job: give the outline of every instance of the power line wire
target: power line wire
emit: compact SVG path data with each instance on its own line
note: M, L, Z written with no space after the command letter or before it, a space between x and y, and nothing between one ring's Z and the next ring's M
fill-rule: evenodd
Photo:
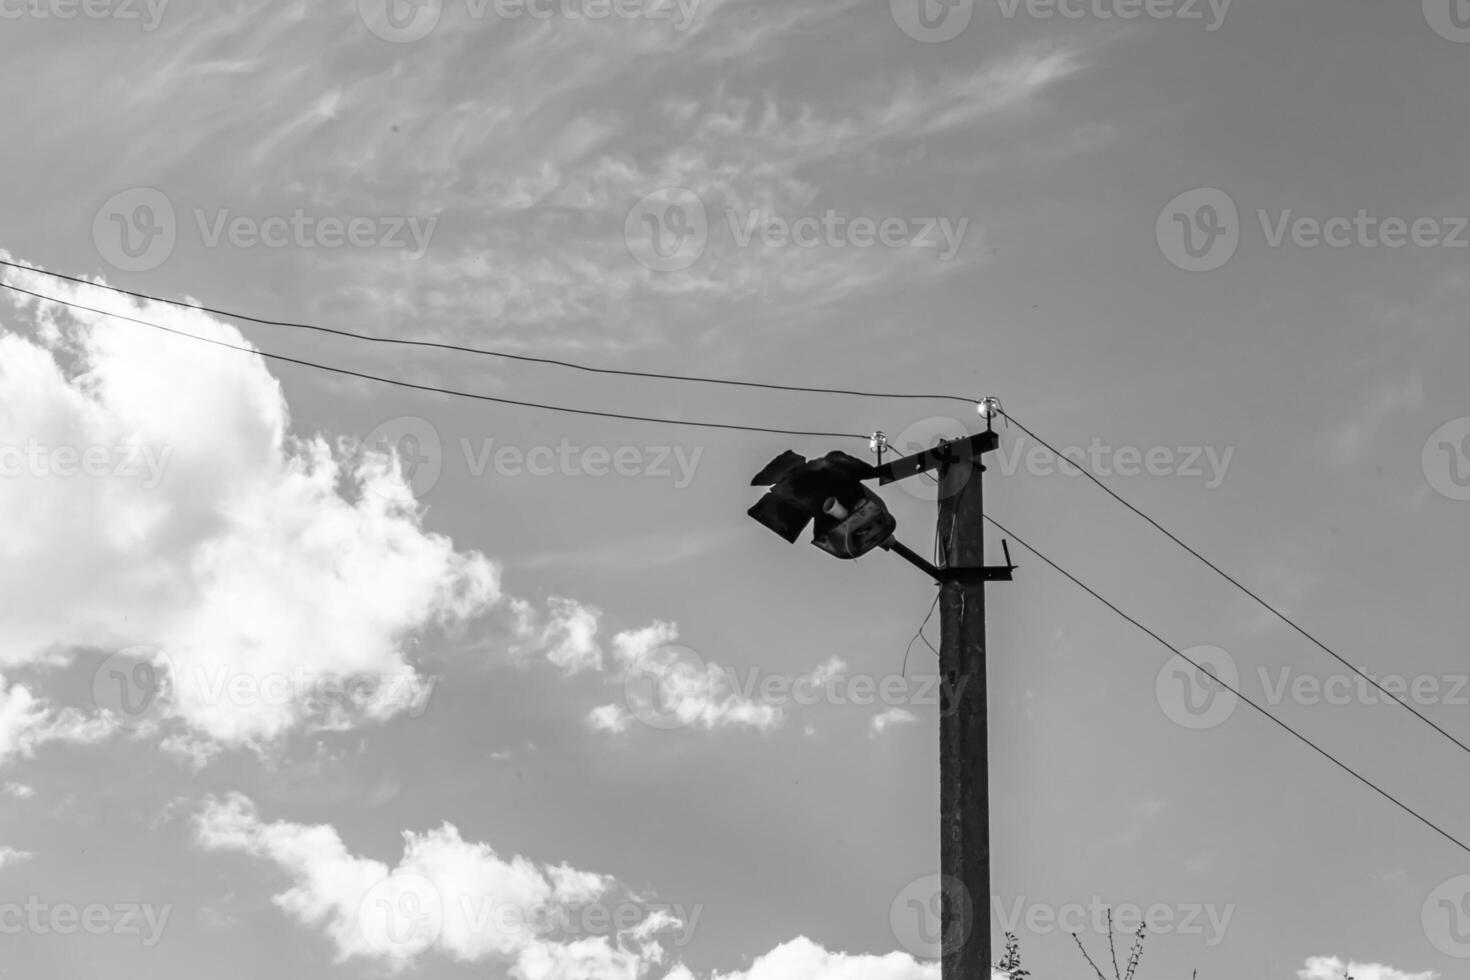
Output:
M869 436L860 434L806 431L736 424L643 416L538 403L415 383L399 379L385 377L283 355L200 336L148 321L41 294L6 282L0 282L1 287L45 301L149 327L182 337L260 357L394 386L487 402L552 412L647 423L816 438L860 439L867 440Z
M1176 647L1154 631L1107 599L994 519L986 515L985 519L1002 533L1015 540L1035 556L1128 622L1155 640L1298 740L1460 849L1470 855L1470 847L1442 828L1297 731L1285 722Z
M368 342L448 351L558 367L587 373L780 391L881 399L910 400L948 400L976 404L977 398L944 394L877 392L849 389L816 387L645 371L599 367L564 360L440 342L376 336L317 324L269 319L209 306L198 305L92 281L79 277L0 259L0 266L44 275L65 281L100 289L142 300L260 325L312 331Z
M37 273L143 300L258 324L316 331L371 342L439 349L561 367L591 373L808 393L889 399L948 400L974 404L976 399L957 395L892 393L789 385L593 367L559 360L442 343L378 337L317 325L270 320L132 291L0 259L0 266ZM1 281L0 286L36 299L156 329L174 335L260 357L398 387L544 411L648 423L817 438L868 439L866 434L819 432L633 415L544 404L426 385L364 373L199 336L159 324L38 293ZM986 520L1063 576L1327 760L1468 854L1470 847L1319 746L1124 611L988 515ZM1322 643L1299 625L1103 483L1084 466L1065 456L1008 412L1002 414L1056 456L1076 465L1092 482L1284 622L1468 753L1469 747Z
M589 373L793 392L885 399L946 400L975 404L974 398L940 393L895 393L793 385L596 367L567 361L445 343L373 336L319 325L262 318L213 307L192 304L91 281L78 277L0 259L0 266L38 274L143 300L258 324L308 330L370 342L444 350L565 368ZM867 439L867 435L811 432L745 425L676 420L560 407L415 384L210 340L118 314L93 309L3 283L8 288L50 301L129 321L260 356L391 385L547 411L662 424L818 438ZM1076 466L1094 484L1210 568L1215 573L1387 697L1470 755L1470 745L1451 733L1335 651L1252 590L1102 482L1085 465L1066 456L1007 411L1000 409L1000 414L1058 457Z
M1009 413L1004 413L1017 427L1055 455L1059 459L1077 467L1089 480L1110 496L1192 555L1225 580L1355 674L1464 751L1470 755L1470 745L1453 735L1405 700L1387 689L1377 680L1336 652L1281 611L1159 523L1106 485L1081 462L1066 456Z

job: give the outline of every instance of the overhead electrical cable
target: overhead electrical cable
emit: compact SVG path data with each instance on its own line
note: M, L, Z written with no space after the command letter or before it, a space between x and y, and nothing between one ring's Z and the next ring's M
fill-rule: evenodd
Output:
M1464 751L1470 754L1470 745L1449 732L1401 697L1392 692L1376 679L1329 647L1283 612L1173 533L1153 518L1106 485L1080 461L1064 454L1039 436L1012 415L1005 413L1006 417L1025 433L1056 456L1074 466L1093 483L1119 503L1149 524L1201 562L1219 576L1352 672Z
M409 382L297 358L201 336L142 319L40 293L2 281L3 288L43 301L155 329L180 337L255 356L373 382L449 396L544 411L646 423L815 438L870 439L868 434L825 432L645 416L532 402ZM598 373L801 392L876 398L951 400L974 404L978 400L964 396L885 393L752 382L600 368L549 359L429 342L381 338L312 325L266 320L124 290L0 259L0 266L42 274L144 300L260 324L315 330L377 342L437 348L545 364ZM1469 855L1469 846L1324 749L1090 587L987 514L986 520L1049 566L1306 746ZM1076 465L1092 482L1305 637L1469 753L1470 747L1394 695L1138 508L1112 490L1080 463L1067 457L1008 412L1001 413L1053 454Z
M378 336L315 324L270 319L214 307L195 304L96 282L80 277L0 259L0 266L42 275L143 300L259 325L311 331L367 342L447 351L557 367L588 373L790 392L835 395L877 399L916 400L952 400L974 405L979 399L945 394L897 393L780 384L764 382L601 367L558 359L441 342Z
M1470 847L1450 833L1297 731L1284 721L1201 664L1134 617L1127 613L1001 524L987 515L985 519L998 530L1021 545L1043 562L1089 594L1122 618L1152 638L1216 683L1318 754L1469 855Z
M181 337L269 359L337 374L399 387L480 401L552 412L636 422L816 438L851 439L867 440L870 436L862 434L809 431L739 424L654 417L539 403L410 382L274 353L201 336L152 322L42 294L8 283L0 282L1 287L44 301L137 324Z
M37 274L146 301L257 324L320 332L367 342L436 349L552 366L588 373L779 391L881 399L953 401L973 405L980 401L972 397L941 393L898 393L796 385L600 367L550 358L438 342L374 336L320 325L263 318L209 306L198 305L91 281L84 278L0 259L0 266ZM1059 458L1077 467L1095 485L1197 559L1230 584L1413 716L1470 755L1470 743L1458 738L1358 666L1347 660L1275 606L1102 482L1085 464L1070 456L1066 456L1009 412L998 408L999 414ZM353 371L260 350L240 348L121 315L97 310L2 283L8 288L54 302L135 322L276 360L357 377L386 384L535 409L633 421L817 438L868 439L868 435L814 432L732 424L675 420L569 408L439 388Z

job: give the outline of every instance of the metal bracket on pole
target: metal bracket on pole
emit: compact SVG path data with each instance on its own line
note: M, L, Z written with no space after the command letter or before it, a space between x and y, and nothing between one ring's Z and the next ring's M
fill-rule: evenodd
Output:
M1007 542L1003 542L1007 565L972 568L941 568L926 560L895 538L890 538L879 547L899 556L931 577L938 584L954 581L1011 581L1016 566L1012 563Z
M879 485L885 485L935 470L948 463L966 459L978 461L983 454L999 449L999 437L987 426L987 431L967 438L943 443L929 450L895 460L876 467ZM1002 566L964 567L939 567L928 561L893 537L879 546L897 555L916 567L942 585L949 582L1011 581L1017 566L1012 562L1007 542L1003 542L1006 564Z
M999 437L991 430L963 439L951 441L914 455L900 458L876 468L879 485L884 485L937 469L942 465L953 460L966 458L977 459L985 453L996 450L999 446Z

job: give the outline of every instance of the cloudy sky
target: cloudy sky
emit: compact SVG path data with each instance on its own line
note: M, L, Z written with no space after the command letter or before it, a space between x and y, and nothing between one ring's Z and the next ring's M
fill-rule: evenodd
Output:
M995 396L1029 429L1086 459L1114 487L1461 740L1470 741L1463 596L1470 497L1467 132L1470 9L1460 0L891 0L152 0L0 0L0 70L9 126L0 146L0 260L259 317L618 368L868 390ZM0 949L0 977L508 977L523 980L936 980L931 905L937 868L934 656L913 638L934 596L922 575L882 554L844 565L749 522L750 476L781 450L868 452L862 439L737 432L562 414L385 385L251 352L524 402L834 434L884 431L905 452L978 426L969 404L777 393L625 378L228 319L7 267L0 310ZM1017 581L990 588L994 934L1013 931L1035 977L1087 975L1070 932L1103 957L1106 906L1154 925L1139 977L1420 980L1462 975L1470 952L1470 855L1290 738L1013 544ZM1470 840L1470 758L1009 427L987 477L987 507L998 520L1449 833ZM926 551L934 501L922 483L884 490L906 542Z

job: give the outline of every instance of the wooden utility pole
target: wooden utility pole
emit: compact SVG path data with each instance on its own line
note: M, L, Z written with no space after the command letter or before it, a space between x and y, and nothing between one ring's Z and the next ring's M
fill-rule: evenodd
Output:
M887 437L875 432L871 443L880 460L874 467L838 451L814 461L787 450L752 479L752 485L772 487L748 514L792 543L813 520L813 543L838 558L854 559L878 547L896 555L934 579L941 591L940 820L940 948L943 980L991 980L988 724L985 619L985 582L1011 580L1014 570L1007 546L1005 566L985 566L983 541L982 457L1000 444L991 424L1001 413L997 400L987 399L978 405L987 431L886 463L881 460ZM938 472L939 504L937 545L940 563L938 567L894 538L896 523L878 497L860 484L873 478L883 485Z
M941 665L940 746L941 923L943 980L987 980L991 979L988 712L984 575L961 575L940 584ZM939 468L938 542L942 568L960 570L984 569L982 465L979 456L962 451Z

